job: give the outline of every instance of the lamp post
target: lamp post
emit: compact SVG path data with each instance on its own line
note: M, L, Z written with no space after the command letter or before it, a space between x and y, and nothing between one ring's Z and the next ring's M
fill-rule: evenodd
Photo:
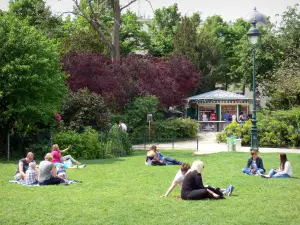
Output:
M256 122L257 124L256 115L256 68L256 49L258 41L260 36L260 32L256 27L257 22L258 21L254 20L247 34L248 37L248 41L252 44L253 62L253 81L252 79L253 85L253 105L252 118L251 137L251 149L249 150L253 150L258 151L258 146L257 131L257 127Z

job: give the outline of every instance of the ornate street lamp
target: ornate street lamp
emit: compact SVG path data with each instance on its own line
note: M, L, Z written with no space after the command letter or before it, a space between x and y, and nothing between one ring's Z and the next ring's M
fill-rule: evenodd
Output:
M256 28L257 21L255 19L252 23L252 25L249 30L247 34L248 36L248 41L252 44L253 62L253 105L252 118L251 137L251 149L249 150L253 150L258 151L258 146L257 131L257 127L256 122L257 124L256 115L256 50L257 44L259 40L260 35L260 31Z

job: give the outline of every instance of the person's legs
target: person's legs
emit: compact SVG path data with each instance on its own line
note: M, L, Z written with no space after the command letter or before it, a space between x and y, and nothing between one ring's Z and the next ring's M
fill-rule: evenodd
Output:
M72 160L71 161L73 162L71 163L78 164L78 161L73 158L72 157L71 155L67 155L62 157L62 161Z
M21 175L22 174L19 173L15 174L14 179L14 180L19 181L21 180Z
M258 169L255 174L263 174L264 172L264 170L262 169Z
M222 189L218 188L208 185L207 188L208 189L213 192L219 195L221 199L222 198L224 197L224 192L223 194Z
M40 183L40 185L53 185L57 184L64 183L64 180L61 179L56 177L51 177L50 179L43 181L45 182Z
M197 189L199 190L194 190L190 192L187 196L187 200L200 200L208 198L210 198L210 195L208 191L206 190L208 189Z
M243 168L242 171L244 173L250 175L252 174L250 169L246 168Z
M268 174L269 177L273 177L277 172L273 169L271 169Z
M181 165L182 163L182 162L175 159L167 156L167 157L164 158L164 162L167 164L172 165Z
M280 174L276 173L278 174L273 175L272 178L289 178L291 177L287 174Z

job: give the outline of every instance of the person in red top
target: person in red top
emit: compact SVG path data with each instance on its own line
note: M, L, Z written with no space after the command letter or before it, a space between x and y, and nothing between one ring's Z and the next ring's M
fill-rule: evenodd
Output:
M211 113L210 120L212 121L216 121L216 115L214 111Z
M62 163L64 168L68 168L68 165L63 163L65 162L63 161L70 160L75 164L80 164L79 162L74 159L73 159L71 155L67 155L62 157L61 153L65 152L71 148L72 146L73 145L69 145L68 148L67 148L63 150L59 150L59 146L56 144L55 143L52 147L52 158L51 162L53 163L55 167L59 164Z

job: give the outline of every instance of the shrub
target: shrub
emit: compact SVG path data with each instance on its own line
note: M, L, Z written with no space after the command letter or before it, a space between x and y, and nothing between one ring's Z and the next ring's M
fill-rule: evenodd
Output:
M161 121L156 121L151 123L151 131L150 135L151 139L157 140L158 141L164 139L168 139L189 138L193 138L197 136L199 124L194 120L187 118L188 119L178 118L174 119L172 118L167 120ZM149 136L149 131L148 126L143 126L136 128L133 132L132 137L135 139L141 139Z
M147 114L153 114L153 120L155 121L159 120L163 118L162 114L158 112L159 101L157 97L153 96L147 96L145 97L140 97L135 99L134 101L127 105L125 115L126 113L126 121L131 128L134 129L145 124L146 124Z
M296 146L300 146L300 134L299 130L300 126L300 109L292 109L294 110L280 111L271 111L265 110L258 114L258 121L257 126L258 130L259 146L276 147ZM227 126L223 132L217 135L217 140L220 142L226 142L226 138L232 135L238 137L242 138L242 144L249 145L251 141L251 121L249 120L244 123L243 127L237 126L237 123L232 123Z
M62 118L64 123L64 129L70 130L69 129L78 131L82 129L87 126L91 126L97 130L106 130L108 127L108 116L109 112L101 96L91 92L87 89L81 89L77 92L69 92L65 102L62 108L63 112Z
M101 154L100 143L98 137L98 132L89 127L87 127L84 131L83 133L78 133L74 131L68 130L70 131L63 131L54 136L54 143L57 143L62 149L67 147L70 144L72 144L72 149L68 150L68 154L75 156L73 157L78 157L86 159L93 159L100 158Z
M68 150L68 154L70 154L77 158L90 159L107 158L131 155L132 151L131 143L128 137L128 134L122 132L117 129L112 131L109 133L102 133L100 134L95 130L90 127L86 127L82 133L78 133L74 131L63 131L55 135L54 139L54 143L59 144L61 148L66 148L70 144L72 144L72 149Z

